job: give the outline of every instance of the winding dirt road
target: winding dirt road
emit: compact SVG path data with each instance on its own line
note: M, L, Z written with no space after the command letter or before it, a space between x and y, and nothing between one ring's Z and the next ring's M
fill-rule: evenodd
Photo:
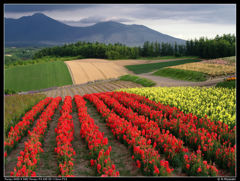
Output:
M199 82L195 82L179 80L175 80L170 78L159 76L150 75L153 73L144 73L142 74L138 74L139 78L140 77L146 78L152 80L157 83L156 84L155 87L160 87L158 86L165 87L169 87L186 86L214 86L219 82L223 81L225 77L221 77L210 79L206 80L208 81Z

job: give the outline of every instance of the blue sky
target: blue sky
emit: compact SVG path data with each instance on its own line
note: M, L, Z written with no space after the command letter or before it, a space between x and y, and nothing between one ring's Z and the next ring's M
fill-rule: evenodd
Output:
M113 20L125 24L139 24L144 25L159 32L187 40L202 37L214 38L218 34L220 35L229 33L236 34L236 4L4 4L4 17L11 18L18 18L40 12L52 18L72 26L89 26L99 22Z

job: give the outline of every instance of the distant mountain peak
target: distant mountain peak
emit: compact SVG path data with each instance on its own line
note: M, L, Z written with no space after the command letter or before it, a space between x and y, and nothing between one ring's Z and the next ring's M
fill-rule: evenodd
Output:
M60 45L66 42L71 42L73 43L77 41L93 42L110 43L119 43L124 44L128 46L142 46L145 41L154 42L156 41L160 43L163 42L173 43L176 42L179 44L185 44L185 40L180 39L172 37L173 36L166 35L142 25L132 24L134 25L126 25L112 20L108 21L99 22L94 25L86 27L76 27L70 26L51 18L44 14L39 12L29 16L24 16L18 19L5 18L5 44L11 46L21 46L22 44L29 45Z
M32 19L41 20L46 19L55 21L57 21L48 16L42 13L34 13L33 15L29 16L23 16L20 18L19 19L19 20L28 19Z
M47 16L43 13L39 13L41 12L37 13L36 13L31 16L42 16L46 17Z

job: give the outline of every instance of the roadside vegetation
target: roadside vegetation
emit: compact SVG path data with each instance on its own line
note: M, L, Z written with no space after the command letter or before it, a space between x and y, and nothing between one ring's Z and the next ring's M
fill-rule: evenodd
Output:
M139 84L145 87L150 87L155 85L157 84L153 81L145 78L142 78L138 76L128 74L128 75L121 76L120 79L121 80L134 82Z
M197 71L185 70L169 68L163 68L153 73L153 75L167 77L178 80L191 81L195 82L206 81L208 77L208 75L204 73L198 72Z

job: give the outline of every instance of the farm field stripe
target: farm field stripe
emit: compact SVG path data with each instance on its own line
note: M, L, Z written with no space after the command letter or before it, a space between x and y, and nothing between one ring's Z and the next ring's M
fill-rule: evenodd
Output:
M169 166L168 161L162 160L160 160L160 156L158 153L152 146L145 138L141 136L141 132L139 131L135 125L133 128L132 124L127 121L123 118L121 118L113 112L111 112L103 102L104 101L99 100L94 94L88 94L83 97L87 99L94 104L98 111L103 116L107 123L107 124L111 129L113 133L117 138L117 139L126 144L130 146L130 149L133 153L132 159L136 160L137 165L145 175L153 175L158 176L156 175L168 176L172 174L173 169L169 168ZM153 161L150 165L147 160Z
M107 84L109 83L104 83L100 85L102 88L106 89L107 92L110 91L114 90L113 89L112 87Z
M11 172L11 176L36 176L36 174L35 170L39 160L40 153L43 152L42 145L41 141L42 141L44 135L47 130L47 126L48 126L50 120L58 106L60 101L61 101L61 97L58 97L52 100L52 101L41 115L33 129L33 131L28 133L29 135L28 134L29 139L25 142L24 141L25 146L24 150L20 152L20 156L18 156L18 159L17 166L15 167L13 172Z
M106 89L101 86L97 84L93 86L98 92L106 92L108 90Z
M87 88L88 89L90 93L96 93L98 91L96 90L91 86L93 85L88 85Z
M105 85L105 86L110 88L110 91L114 91L113 90L121 88L122 87L117 86L114 84L112 83L114 82L107 82Z
M110 156L111 148L112 150L111 146L108 146L108 138L104 137L104 133L100 132L98 128L95 124L93 119L88 115L87 111L86 102L81 96L75 94L74 98L78 111L79 121L81 125L80 135L83 137L88 144L88 147L90 151L90 155L91 155L93 159L91 159L90 164L91 162L91 166L95 166L97 170L97 175L106 176L119 176L119 171L116 171L115 165L112 162Z
M105 74L98 66L93 63L92 64L100 73L104 79L107 79L108 78Z
M73 176L72 171L73 173L73 169L74 161L73 157L75 154L75 152L72 146L73 137L74 127L72 117L70 114L72 111L72 101L71 96L66 96L64 100L64 102L60 111L61 115L58 121L58 124L56 129L55 127L55 131L57 135L56 138L57 147L55 149L56 154L57 152L58 164L59 172L59 176Z
M73 87L69 89L71 89L71 91L72 95L71 93L72 97L73 97L73 96L78 94L79 93L75 90L77 89Z
M43 100L39 101L35 106L33 106L31 110L27 112L17 124L13 127L11 127L7 137L5 141L4 142L4 149L5 151L4 156L7 157L7 156L21 139L25 135L27 130L29 130L38 114L39 114L44 110L45 106L49 104L52 100L52 98L48 97Z
M78 94L76 94L74 95L78 95L79 93L79 95L83 96L84 94L84 89L83 91L82 87L77 87Z
M139 104L137 101L133 101L130 107L131 107L140 114L150 116L150 119L154 119L158 123L159 127L169 130L173 134L178 137L183 139L187 145L195 150L201 150L203 153L205 158L209 160L215 161L221 168L229 170L234 176L235 172L235 156L236 144L232 147L230 143L225 143L221 144L218 136L217 138L217 133L208 133L207 129L201 128L196 129L196 128L192 122L185 123L181 120L188 118L183 114L178 114L177 119L173 118L172 120L171 112L167 117L166 113L164 114L160 111L152 111L148 106ZM118 93L122 96L124 94Z
M192 175L217 175L217 169L211 165L209 165L202 159L201 152L198 150L197 154L188 152L188 149L183 146L183 141L171 135L168 130L165 134L165 131L161 131L157 124L155 122L146 120L144 116L138 116L138 114L120 104L117 100L119 100L117 93L106 93L104 94L98 94L99 99L100 98L115 111L123 117L131 122L135 125L141 130L143 135L148 139L152 140L151 143L161 152L165 155L172 165L179 167L179 161L183 162L185 155L191 158L196 157L198 159L192 159L189 166L192 168L194 167L196 170L192 169L189 171L185 164L183 164L184 170L187 174ZM197 170L199 168L203 169L205 172L198 173ZM120 99L124 100L123 96L120 95ZM206 168L209 167L210 169Z
M235 129L228 129L228 125L224 123L220 122L217 122L217 124L213 121L210 120L205 117L201 118L197 118L196 116L191 116L194 114L189 113L184 115L189 115L189 117L183 122L190 122L193 117L194 119L195 120L191 123L194 123L197 128L203 128L207 129L210 133L214 132L221 135L221 139L220 139L222 143L229 140L233 144L235 144ZM160 103L155 103L157 102L148 99L143 96L134 94L127 93L121 92L126 96L131 97L133 98L140 103L144 104L149 106L151 110L161 111L164 107L168 108L164 110L173 109L171 108L175 109L175 107L166 106ZM177 111L179 114L183 114L183 112L178 109L177 108ZM172 118L177 118L177 114L172 114Z

